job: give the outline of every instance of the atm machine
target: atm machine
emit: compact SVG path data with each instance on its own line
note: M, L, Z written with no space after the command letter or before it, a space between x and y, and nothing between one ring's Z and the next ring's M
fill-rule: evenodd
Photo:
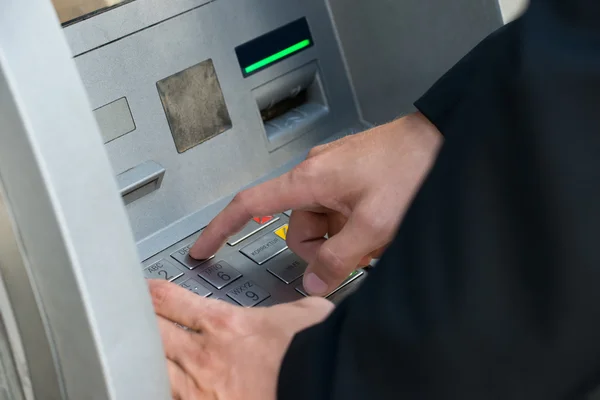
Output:
M502 24L497 1L443 0L52 0L0 0L0 369L0 399L168 399L170 391L159 334L144 278L167 279L201 296L209 296L243 307L262 307L303 298L302 275L306 264L287 247L285 237L289 212L255 217L210 260L193 260L186 253L204 227L241 190L284 173L303 160L310 148L366 129L412 111L412 103L431 83L487 34ZM368 273L360 269L329 296L336 303L357 288Z

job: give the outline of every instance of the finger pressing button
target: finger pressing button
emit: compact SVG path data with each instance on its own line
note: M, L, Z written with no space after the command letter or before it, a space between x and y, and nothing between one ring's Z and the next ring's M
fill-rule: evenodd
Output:
M185 246L181 248L174 252L171 256L173 258L190 270L192 270L196 268L214 257L214 256L207 259L201 260L197 260L193 258L189 255L189 252L194 243L190 243Z
M307 267L307 263L294 253L288 250L287 250L282 254L282 258L273 261L268 265L267 270L282 281L288 285L303 275Z

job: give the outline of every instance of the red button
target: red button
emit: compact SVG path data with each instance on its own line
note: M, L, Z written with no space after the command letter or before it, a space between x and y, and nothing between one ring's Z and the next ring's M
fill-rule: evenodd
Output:
M271 221L274 217L272 216L267 216L263 217L254 217L253 220L260 225L263 225Z

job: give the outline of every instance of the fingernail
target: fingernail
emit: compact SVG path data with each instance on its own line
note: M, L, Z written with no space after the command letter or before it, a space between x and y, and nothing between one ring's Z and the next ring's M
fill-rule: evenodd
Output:
M321 295L325 294L328 288L327 284L323 281L314 273L308 273L305 277L303 284L305 289L311 294L317 295Z

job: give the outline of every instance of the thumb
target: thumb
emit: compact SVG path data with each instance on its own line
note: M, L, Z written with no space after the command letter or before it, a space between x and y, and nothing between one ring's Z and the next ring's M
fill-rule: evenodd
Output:
M340 232L328 239L321 245L313 262L309 264L303 278L303 285L308 294L319 296L327 295L342 283L351 273L355 271L363 258L380 247L377 234L372 234L370 229L357 221L354 213Z

